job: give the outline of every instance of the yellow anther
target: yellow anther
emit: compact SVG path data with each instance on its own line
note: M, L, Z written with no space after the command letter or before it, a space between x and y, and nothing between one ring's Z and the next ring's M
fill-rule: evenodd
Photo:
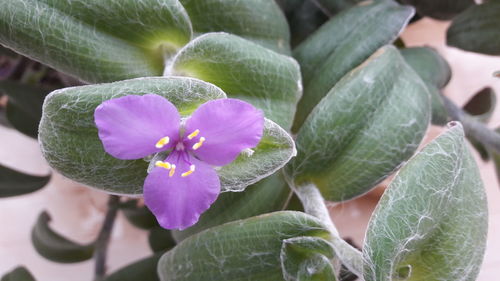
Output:
M176 166L174 165L176 164L172 164L171 167L169 174L169 177L172 177L174 175Z
M205 140L204 136L203 138L202 136L199 141L200 142L195 143L192 147L193 150L196 150L201 147Z
M199 129L196 129L195 131L188 135L188 139L190 140L197 136L199 133L200 132Z
M182 175L182 177L186 177L193 173L195 170L195 165L191 165L190 168L190 170L186 172L182 173L181 177Z
M164 168L168 170L171 169L171 164L167 162L160 161L156 161L155 164L155 166Z
M156 148L161 148L170 142L170 138L167 136L166 136L162 138L156 143Z

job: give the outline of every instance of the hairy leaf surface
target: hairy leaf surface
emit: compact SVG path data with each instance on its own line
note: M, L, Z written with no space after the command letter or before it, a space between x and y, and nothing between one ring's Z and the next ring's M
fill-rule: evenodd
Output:
M488 214L487 213L486 196L478 169L466 145L462 126L456 122L450 122L451 128L428 145L402 168L381 199L370 221L364 248L365 264L364 276L366 281L403 280L424 280L428 281L439 280L476 280L485 250Z

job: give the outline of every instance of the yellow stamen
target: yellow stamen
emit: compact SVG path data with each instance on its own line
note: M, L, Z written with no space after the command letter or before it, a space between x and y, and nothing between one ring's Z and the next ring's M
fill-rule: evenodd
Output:
M190 140L197 136L199 133L200 132L199 129L196 129L195 131L188 135L188 139Z
M170 139L168 136L166 136L162 138L156 143L156 148L161 148L167 144L169 143Z
M169 177L172 177L174 175L176 166L174 165L176 164L172 164L171 167L169 174Z
M191 165L190 168L190 170L186 172L181 175L182 177L186 177L193 173L195 170L195 165Z
M201 147L205 140L204 136L203 138L202 136L199 141L200 142L195 143L192 148L194 149L192 150L196 150Z
M164 168L168 170L171 169L171 164L167 162L160 161L156 161L155 164L155 166Z

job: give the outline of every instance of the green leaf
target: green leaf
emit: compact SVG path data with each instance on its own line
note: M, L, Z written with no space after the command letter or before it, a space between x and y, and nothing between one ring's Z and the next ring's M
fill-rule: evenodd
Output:
M19 266L7 273L0 279L2 281L35 281L35 279L32 275L26 268L22 266Z
M281 251L281 264L283 271L284 279L288 281L336 281L337 279L335 275L336 270L333 268L332 261L334 254L333 249L327 241L321 238L315 237L296 237L285 240L283 243Z
M163 252L172 248L177 244L172 236L172 232L171 231L158 226L153 228L149 231L148 239L148 243L153 252Z
M251 156L242 152L235 161L228 165L224 166L217 171L220 178L223 191L243 191L246 187L259 181L273 174L285 165L292 157L296 155L295 143L289 134L277 124L265 118L263 137L257 147L253 149Z
M135 281L139 280L144 281L158 281L160 280L158 276L156 268L157 268L158 261L163 253L159 253L152 256L133 263L122 268L113 273L104 279L103 281Z
M304 94L299 103L292 131L297 132L309 114L317 104L341 78L354 68L359 65L378 49L384 45L390 43L396 39L413 14L413 8L406 6L401 6L394 2L385 1L367 2L345 11L331 19L294 50L294 56L300 64L303 77Z
M475 0L399 0L401 3L409 5L415 6L416 10L419 15L426 16L436 19L441 20L450 20L455 16L459 14L471 6L475 5Z
M92 258L94 250L94 244L82 245L68 239L55 232L50 228L49 223L51 219L48 213L44 211L39 216L31 234L32 243L37 252L44 257L52 261L62 263L72 263L84 261Z
M461 14L453 19L452 23L447 31L447 44L467 51L491 55L500 55L500 36L498 36L498 27L500 24L500 1L489 1L484 4L473 6L465 11Z
M135 226L142 229L149 230L159 225L155 216L151 212L146 206L137 206L138 200L132 200L125 203L120 209L123 213L129 222Z
M210 33L201 36L192 41L181 50L174 60L171 73L175 75L180 75L194 77L217 85L230 97L244 100L263 110L266 117L277 123L284 128L289 130L297 102L301 94L301 80L299 66L292 58L277 53L234 35L222 33Z
M30 137L37 138L39 124L42 113L42 105L45 97L49 92L49 90L34 86L14 81L4 80L0 80L0 91L8 96L9 96L8 103L6 109L7 118L14 128Z
M94 121L94 109L105 100L131 94L139 95L149 93L154 93L169 99L179 110L182 116L188 116L200 105L209 100L225 97L225 93L215 86L196 79L180 77L154 77L152 78L141 78L105 84L67 88L53 92L48 96L44 105L44 114L41 121L39 138L43 154L51 166L67 177L84 184L102 189L108 192L122 194L141 194L143 183L147 173L148 162L141 160L119 160L106 153L98 136ZM222 190L241 190L250 185L271 174L283 166L295 153L293 140L285 131L271 121L265 120L264 137L251 156L243 153L231 164L224 167L218 171L221 178Z
M457 122L450 122L450 129L428 145L402 168L382 197L370 221L365 242L364 253L366 262L364 276L366 281L402 280L475 280L481 264L485 248L488 217L485 191L476 165L465 143L462 126Z
M439 55L439 53L432 48L428 47L414 47L400 50L401 53L405 60L417 73L427 85L431 97L432 115L432 123L438 125L445 125L448 121L448 115L439 89L441 89L447 85L451 77L451 68L445 59Z
M42 188L50 181L51 175L43 176L37 176L25 174L15 170L0 165L0 198L14 196L22 195L34 192Z
M424 82L431 84L440 89L444 88L450 80L452 75L451 68L447 61L432 47L412 47L410 48L405 48L400 50L401 54L407 63L417 72Z
M500 183L500 154L493 151L490 151L491 157L495 166L496 173L497 177L498 183ZM500 133L500 128L497 128L495 131L498 133Z
M319 6L327 15L331 16L336 14L344 10L353 7L351 6L359 5L359 3L362 3L366 0L312 0L313 1L309 0ZM372 2L370 1L366 1L367 3Z
M225 32L235 34L279 53L290 54L290 37L288 25L285 17L277 4L271 0L247 0L243 1L225 0L206 0L202 1L190 0L179 0L186 10L193 25L194 32L200 34L211 32Z
M173 52L188 42L191 37L191 25L185 10L177 0L115 0L103 1L99 0L75 1L32 0L10 0L0 2L0 43L24 55L88 82L105 82L137 77L161 75L163 68L164 55Z
M280 170L278 172L268 177L253 185L249 186L242 192L230 192L222 193L206 212L202 214L199 220L194 226L182 231L172 231L174 237L176 241L181 241L188 237L201 231L224 223L233 221L284 209L285 205L289 199L291 191L282 178Z
M229 223L206 230L183 241L161 258L158 265L158 272L162 281L176 280L174 281L220 280L273 281L284 280L282 271L280 254L283 242L289 238L305 236L328 238L329 234L317 219L303 213L287 211L263 215Z
M286 171L289 178L294 180L297 187L310 181L315 184L327 200L340 201L350 199L366 192L384 179L412 155L423 138L429 122L430 114L429 95L425 85L420 78L405 62L397 50L390 45L381 49L360 66L344 77L315 108L298 133L296 141L298 154L288 165Z

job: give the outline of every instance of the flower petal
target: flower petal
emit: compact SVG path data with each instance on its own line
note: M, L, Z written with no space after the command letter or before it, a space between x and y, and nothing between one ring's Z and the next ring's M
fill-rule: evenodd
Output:
M263 113L247 102L235 99L220 99L207 102L199 107L186 122L186 137L185 142L188 146L188 149L193 149L194 153L202 160L207 163L213 165L220 166L228 164L234 160L243 149L255 147L259 142L263 134L264 120ZM198 129L198 134L190 140L187 137ZM197 143L202 145L198 147L193 147Z
M166 99L156 94L147 94L142 96L134 95L130 95L109 100L104 102L96 108L94 115L94 119L98 129L98 133L106 152L117 158L125 160L142 158L156 152L163 151L172 148L179 139L180 116L175 106ZM168 136L170 141L160 149L155 146L159 140Z
M145 179L144 188L144 198L146 204L156 217L160 225L167 229L177 229L182 230L195 224L203 212L207 210L216 199L220 191L220 182L218 176L213 168L191 156L186 152L173 151L165 161L176 165L174 174L169 177L170 170L160 167L155 167ZM195 170L190 175L182 176L182 174L188 172L191 164L195 166Z

